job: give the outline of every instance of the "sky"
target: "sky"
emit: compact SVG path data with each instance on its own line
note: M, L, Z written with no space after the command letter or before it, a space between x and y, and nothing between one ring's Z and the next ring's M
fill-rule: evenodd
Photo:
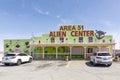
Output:
M120 35L119 37L120 31L120 0L0 0L0 51L1 51L5 50L3 48L4 44L3 43L5 39L18 39L31 38L33 33L35 37L36 36L40 36L42 34L49 33L50 31L54 31L58 30L60 25L84 25L85 29L96 30L101 30L106 32L106 35L113 35L113 39L114 39L116 43L116 47L114 48L119 49L120 47Z

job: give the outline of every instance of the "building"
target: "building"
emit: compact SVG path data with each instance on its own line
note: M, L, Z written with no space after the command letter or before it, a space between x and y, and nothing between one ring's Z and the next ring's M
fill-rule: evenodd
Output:
M7 39L5 40L4 41L4 51L5 53L16 52L23 52L29 54L30 52L30 48L29 43L30 39Z
M8 40L4 40L4 48L5 52L18 51L24 52L33 55L35 59L62 59L66 56L69 56L70 59L89 59L90 55L91 55L95 52L99 51L103 51L110 52L111 54L113 53L113 49L115 45L115 42L113 42L113 38L112 35L106 35L106 32L100 31L95 30L97 31L91 30L85 30L83 25L61 25L58 31L52 31L48 34L43 34L39 37L34 37L34 36L30 39L26 39ZM19 44L19 48L18 46Z
M2 61L3 53L4 52L0 51L0 63Z

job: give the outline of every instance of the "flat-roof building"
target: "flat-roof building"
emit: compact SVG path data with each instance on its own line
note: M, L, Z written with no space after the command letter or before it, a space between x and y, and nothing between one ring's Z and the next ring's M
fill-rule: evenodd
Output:
M100 51L104 51L108 52L112 54L113 53L113 49L115 45L115 41L114 43L112 35L106 35L106 32L101 31L97 30L96 31L92 30L85 30L83 25L64 25L60 26L59 30L55 31L50 31L50 33L48 34L42 34L42 35L37 37L35 36L34 36L30 39L24 39L8 40L4 40L4 52L12 52L16 51L20 52L20 51L28 54L32 54L33 55L35 59L62 59L66 56L69 56L70 59L87 59L95 52Z

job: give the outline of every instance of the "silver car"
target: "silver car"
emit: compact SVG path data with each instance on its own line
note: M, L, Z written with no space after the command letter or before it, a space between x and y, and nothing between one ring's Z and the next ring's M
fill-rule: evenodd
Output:
M110 53L106 52L98 52L94 53L90 58L90 62L94 65L99 64L104 64L108 66L111 66L113 61L112 59L112 55L111 57Z

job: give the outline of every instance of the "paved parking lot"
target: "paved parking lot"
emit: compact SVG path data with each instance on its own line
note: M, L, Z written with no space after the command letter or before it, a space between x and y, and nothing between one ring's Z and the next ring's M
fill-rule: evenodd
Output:
M57 60L59 61L34 61L31 63L21 64L23 65L17 66L5 66L0 63L0 80L119 80L120 78L120 62L114 62L112 66L108 67L106 67L103 65L93 66L87 61L82 60L68 61L70 62L61 61Z

